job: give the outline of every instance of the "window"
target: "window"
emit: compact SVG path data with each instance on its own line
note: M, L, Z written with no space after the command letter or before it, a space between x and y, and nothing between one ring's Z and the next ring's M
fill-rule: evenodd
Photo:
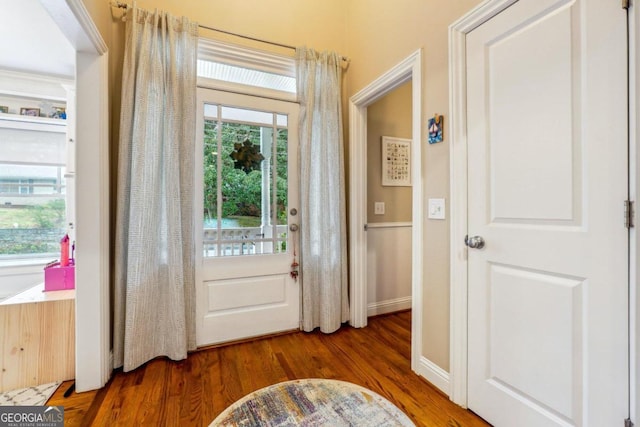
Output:
M293 57L280 55L222 42L204 39L199 39L199 47L197 68L198 76L198 86L215 89L231 90L235 92L268 97L290 101L296 101L296 80L295 61Z
M287 115L250 109L204 103L203 163L204 171L204 194L203 198L204 216L204 257L281 253L286 252L287 232L288 166L288 144Z
M58 119L38 118L28 118L15 114L3 114L0 121L0 262L26 258L57 258L59 250L59 241L66 232L66 159L67 155L66 142L66 121Z
M290 76L277 74L241 67L226 64L203 60L198 60L197 65L197 75L205 78L218 80L245 85L250 85L261 88L287 92L294 94L296 93L296 79Z
M289 252L288 209L292 180L290 153L298 144L291 144L289 115L279 111L289 111L290 107L282 108L281 101L296 101L295 61L293 57L283 56L217 41L201 39L199 43L198 64L198 87L224 90L267 98L268 102L260 107L254 106L253 101L239 107L232 102L224 103L213 93L209 93L201 108L202 122L201 126L203 173L203 256L209 258L244 255L281 254Z

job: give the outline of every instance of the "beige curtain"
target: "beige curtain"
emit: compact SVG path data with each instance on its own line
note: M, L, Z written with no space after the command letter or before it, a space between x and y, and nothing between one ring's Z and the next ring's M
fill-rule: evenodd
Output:
M302 295L302 330L309 331L319 327L322 332L329 333L336 331L349 317L346 237L347 233L346 226L344 157L341 103L341 58L335 53L320 53L304 48L298 48L296 53L298 99L300 103L300 188Z
M125 55L123 68L121 121L118 167L114 307L114 363L129 371L158 356L179 360L187 357L187 351L195 348L195 301L193 221L193 186L196 90L197 25L184 18L175 18L163 12L148 12L134 7L127 18Z

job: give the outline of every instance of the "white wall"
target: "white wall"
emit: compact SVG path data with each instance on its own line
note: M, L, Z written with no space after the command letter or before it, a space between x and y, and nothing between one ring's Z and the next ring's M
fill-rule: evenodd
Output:
M29 265L0 267L0 301L17 294L34 286L44 281L44 271L43 273L44 264L39 264L35 265Z
M411 276L412 231L411 223L379 223L368 225L367 237L368 241L367 248L367 280L368 284L367 295L368 316L382 314L411 308L412 287Z

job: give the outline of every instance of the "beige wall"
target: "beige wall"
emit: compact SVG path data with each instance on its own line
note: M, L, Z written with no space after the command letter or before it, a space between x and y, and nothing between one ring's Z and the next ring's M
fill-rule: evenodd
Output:
M482 0L398 0L393 2L385 0L245 0L238 2L215 0L204 2L197 0L137 0L138 7L149 9L163 9L175 15L184 15L203 24L218 27L232 31L293 45L307 45L319 50L331 49L350 56L352 61L345 76L345 100L418 49L423 50L422 105L424 118L436 113L445 114L445 125L448 125L448 102L447 29L450 24ZM424 305L423 344L422 355L448 371L449 365L449 221L424 221ZM110 100L112 104L112 172L115 171L116 146L119 115L120 74L123 46L124 23L111 19L109 0L83 0L110 49ZM449 183L449 139L445 129L445 142L430 146L425 143L422 160L425 204L428 197L448 197ZM203 31L202 36L244 43L241 39L225 37L213 32ZM285 53L290 51L261 44L259 48ZM427 138L423 126L423 141Z
M353 95L415 51L421 48L423 53L422 74L422 115L425 119L437 112L445 116L445 125L448 126L448 26L480 2L480 0L450 0L445 2L434 0L400 0L391 2L386 0L350 0L344 4L348 11L347 51L352 60L347 76L349 96ZM423 299L423 344L422 355L446 370L449 366L449 220L442 221L424 219ZM428 198L443 197L449 201L449 135L445 128L444 142L432 145L423 144L422 172L425 204ZM426 141L426 127L423 122L423 141Z
M93 21L96 25L107 45L110 46L111 22L112 22L111 15L111 9L109 6L109 1L103 0L82 0Z
M368 107L367 112L367 138L368 142L367 151L367 223L394 222L412 222L411 187L382 186L382 171L381 146L382 136L411 139L412 135L412 85L409 81ZM374 202L385 202L385 215L374 215Z

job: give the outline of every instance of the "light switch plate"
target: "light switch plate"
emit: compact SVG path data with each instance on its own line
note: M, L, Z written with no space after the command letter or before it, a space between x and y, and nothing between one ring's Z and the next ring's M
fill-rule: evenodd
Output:
M384 215L385 213L385 203L383 202L375 202L374 207L374 214L377 215Z
M428 201L428 219L434 219L445 220L445 199L441 198L429 198Z

